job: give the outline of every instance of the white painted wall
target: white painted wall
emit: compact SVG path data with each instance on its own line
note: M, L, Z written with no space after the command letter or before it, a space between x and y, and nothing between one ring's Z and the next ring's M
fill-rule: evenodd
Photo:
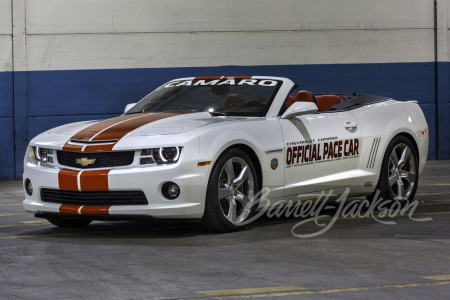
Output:
M433 61L434 55L433 31L429 30L361 31L343 30L338 32L328 31L241 32L207 33L135 34L100 34L78 35L73 34L37 36L27 36L28 58L28 70L136 68L177 67L226 65L279 65L312 64L369 63Z
M434 60L434 26L433 1L415 0L282 0L278 1L266 0L133 0L129 1L119 0L26 0L26 25L27 41L26 58L28 70L100 69L241 65L281 65L298 64L353 63L427 62Z
M11 0L0 0L0 35L9 34L11 34L12 30L11 19Z
M80 33L178 32L207 31L255 31L278 30L365 29L404 29L431 28L433 24L433 1L417 0L284 0L277 1L269 0L153 0L101 0L97 1L87 0L27 0L27 30L29 34Z
M11 0L0 0L0 71L12 71L12 38L11 34L12 30L11 19Z

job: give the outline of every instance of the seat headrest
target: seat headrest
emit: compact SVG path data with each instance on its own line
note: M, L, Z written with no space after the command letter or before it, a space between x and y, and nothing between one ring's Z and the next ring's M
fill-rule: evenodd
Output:
M313 100L315 100L314 96L310 91L304 90L300 90L302 91L297 92L295 100L297 103L297 101L308 102L316 102Z
M287 108L288 108L296 101L294 96L288 96L288 97L285 102Z
M327 111L331 109L331 107L342 102L343 102L343 100L340 96L336 95L320 95L322 96L317 96L316 99L319 112L320 111Z
M231 94L226 97L225 106L224 108L227 109L234 108L238 108L243 107L244 102L241 96L237 94Z

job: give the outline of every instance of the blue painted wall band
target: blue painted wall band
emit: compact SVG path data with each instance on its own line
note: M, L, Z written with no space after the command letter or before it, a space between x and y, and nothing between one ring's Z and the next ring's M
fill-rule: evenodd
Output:
M436 68L437 66L436 75L437 73L436 87L437 93L436 102L436 122L438 141L436 159L448 159L450 155L450 141L449 128L450 119L448 115L450 111L448 108L450 99L449 98L449 72L450 64L447 62L438 62Z
M14 157L15 171L14 169L15 178L21 178L23 171L23 160L28 142L27 127L28 129L27 118L27 72L13 72L13 104L14 126Z

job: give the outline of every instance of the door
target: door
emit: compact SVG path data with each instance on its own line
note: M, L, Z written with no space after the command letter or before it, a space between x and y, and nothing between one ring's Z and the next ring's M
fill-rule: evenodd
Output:
M284 139L285 161L285 196L295 195L339 188L351 185L357 175L356 169L359 161L362 138L362 131L355 116L351 112L345 111L343 112L331 112L315 114L306 114L290 119L280 119Z

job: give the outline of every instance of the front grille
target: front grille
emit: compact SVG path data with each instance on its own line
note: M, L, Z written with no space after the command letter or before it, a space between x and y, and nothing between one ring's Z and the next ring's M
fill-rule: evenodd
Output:
M132 164L134 157L134 151L121 151L99 152L84 152L62 151L57 151L57 158L60 165L77 168L87 169L98 168L110 168L115 167L126 166ZM96 159L94 163L83 166L78 163L77 165L77 159L83 159L92 160Z
M147 205L148 203L145 194L141 191L73 191L50 189L41 189L41 201L46 202L62 204L85 205Z

